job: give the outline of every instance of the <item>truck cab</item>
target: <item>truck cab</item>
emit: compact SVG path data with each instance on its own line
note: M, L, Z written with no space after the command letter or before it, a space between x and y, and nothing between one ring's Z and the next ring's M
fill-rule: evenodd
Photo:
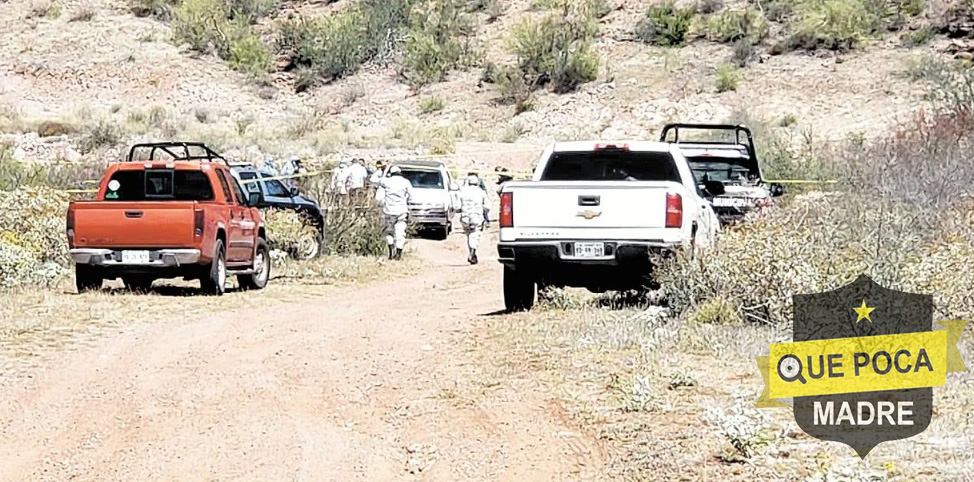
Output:
M263 223L256 205L258 196L248 196L231 173L227 161L202 143L182 142L136 144L130 149L127 160L111 164L100 182L95 200L70 202L67 214L67 235L70 255L75 264L76 286L82 292L100 289L104 280L121 278L127 287L134 290L147 290L155 280L164 278L200 279L202 290L219 296L225 292L228 275L236 275L242 288L262 289L269 278L270 260Z

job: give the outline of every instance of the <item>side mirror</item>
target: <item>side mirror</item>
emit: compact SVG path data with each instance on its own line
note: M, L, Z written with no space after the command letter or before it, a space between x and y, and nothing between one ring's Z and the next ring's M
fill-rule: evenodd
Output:
M715 196L719 196L725 194L726 191L723 183L719 181L708 180L703 182L706 190L710 195Z
M298 187L294 186L291 186L289 189L289 193L291 197L293 197L298 196L300 192L299 191Z
M772 197L778 197L784 195L786 191L784 185L777 183L773 183L769 186L769 190Z
M260 193L254 192L249 193L248 200L248 207L255 207L261 204L261 197Z

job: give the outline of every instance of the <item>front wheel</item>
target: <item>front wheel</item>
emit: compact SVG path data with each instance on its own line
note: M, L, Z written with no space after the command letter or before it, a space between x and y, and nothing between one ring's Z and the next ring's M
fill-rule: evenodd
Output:
M503 275L503 283L505 307L510 312L527 311L531 309L535 302L536 284L534 279L525 273L519 272L505 265Z
M271 267L271 261L267 244L265 240L259 238L256 250L253 266L253 273L246 275L238 275L237 279L240 287L245 290L259 290L265 287L269 278Z
M76 276L75 275L76 286L78 293L82 293L100 290L103 284L103 278L93 266L79 264L75 266Z
M211 262L205 269L204 275L201 278L201 288L204 293L217 296L224 295L226 288L226 267L225 250L223 241L218 239L215 243L213 257Z

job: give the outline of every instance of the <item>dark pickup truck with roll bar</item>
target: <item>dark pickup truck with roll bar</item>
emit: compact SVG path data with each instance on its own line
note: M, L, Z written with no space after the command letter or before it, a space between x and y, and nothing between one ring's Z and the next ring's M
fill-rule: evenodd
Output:
M677 144L690 166L704 196L712 205L722 224L729 224L742 218L749 212L770 202L770 198L784 194L784 186L776 183L768 183L765 179L758 160L751 130L746 125L734 124L672 123L664 126L659 141ZM707 134L701 139L687 139L686 131L702 131ZM724 186L722 190L705 188L718 182ZM732 134L733 138L721 138L720 132ZM715 191L724 191L718 195Z

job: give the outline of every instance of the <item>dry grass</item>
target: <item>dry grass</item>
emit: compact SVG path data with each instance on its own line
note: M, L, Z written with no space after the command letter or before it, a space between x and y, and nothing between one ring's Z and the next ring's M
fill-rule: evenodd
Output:
M847 446L810 439L797 428L789 409L754 410L753 405L763 385L753 357L767 352L769 343L791 339L789 334L770 327L697 324L664 318L657 309L599 309L583 302L580 307L563 310L548 305L534 312L506 316L493 322L487 334L477 339L472 350L480 365L463 390L454 390L459 400L474 400L487 391L522 390L537 386L564 408L571 429L586 434L609 455L603 471L609 480L940 480L961 477L974 467L974 462L966 452L974 419L968 415L974 399L970 373L951 378L946 389L935 389L936 409L930 429L915 438L882 444L862 463ZM961 352L969 360L974 348L968 333Z

